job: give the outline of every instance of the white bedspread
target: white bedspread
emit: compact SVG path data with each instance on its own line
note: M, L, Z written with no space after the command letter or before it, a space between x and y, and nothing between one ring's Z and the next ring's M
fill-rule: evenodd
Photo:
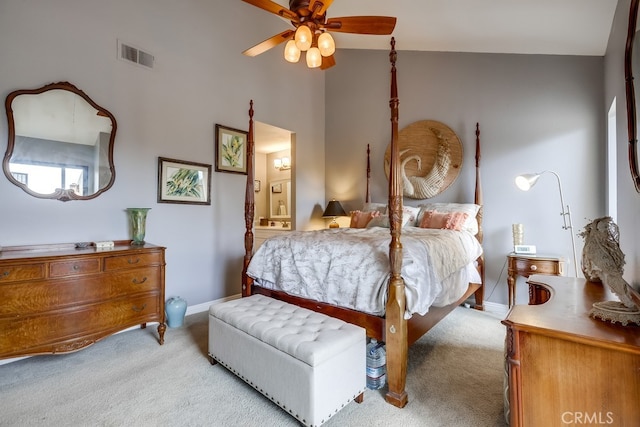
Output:
M246 273L260 286L283 291L287 293L376 315L384 315L387 296L386 287L389 276L389 229L376 227L364 229L345 228L310 231L292 231L266 240L255 253ZM455 292L443 288L443 282L475 261L482 254L482 248L475 237L468 232L404 227L402 231L403 261L401 273L405 282L407 304L405 318L415 313L425 314L437 298L440 306L455 302L466 289L466 282L463 290Z

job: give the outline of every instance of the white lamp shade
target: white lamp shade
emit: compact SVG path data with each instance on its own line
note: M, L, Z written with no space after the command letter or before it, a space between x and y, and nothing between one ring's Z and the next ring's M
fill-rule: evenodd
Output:
M322 62L322 57L320 51L317 47L313 47L308 50L306 54L306 58L307 66L310 68L316 68L320 66Z
M524 174L516 177L515 182L518 188L523 191L527 191L535 185L541 174Z
M310 28L305 25L300 25L297 29L294 37L296 45L300 51L306 51L312 46L313 36Z
M322 56L327 57L333 55L335 52L335 43L332 37L327 31L319 35L318 42L318 47Z
M289 62L293 63L297 63L299 61L301 53L300 49L298 49L294 40L289 40L285 46L284 54L284 58Z

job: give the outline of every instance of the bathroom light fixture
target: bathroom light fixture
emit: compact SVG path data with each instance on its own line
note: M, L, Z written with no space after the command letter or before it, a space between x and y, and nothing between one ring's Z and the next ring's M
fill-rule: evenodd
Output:
M561 212L560 214L563 218L563 224L562 229L570 231L572 245L575 277L578 277L577 260L575 242L570 210L569 205L565 205L563 195L562 187L560 178L558 174L552 171L547 170L537 173L520 175L515 178L515 182L518 188L523 191L527 191L535 185L541 175L548 173L552 174L556 177L560 196L561 208Z
M291 162L289 157L281 157L283 158L278 158L274 159L274 168L281 171L287 170L291 169Z

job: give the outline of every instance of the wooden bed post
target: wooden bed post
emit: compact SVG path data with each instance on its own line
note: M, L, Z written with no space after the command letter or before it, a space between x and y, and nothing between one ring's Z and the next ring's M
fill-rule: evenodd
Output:
M247 141L247 175L245 195L245 224L246 228L244 241L245 251L242 274L242 297L251 296L253 279L247 275L247 269L251 260L253 248L253 232L254 210L255 201L254 200L254 140L253 117L254 112L253 107L253 101L251 99L249 113L249 127Z
M483 213L483 196L481 183L480 164L481 155L480 146L480 134L479 123L476 123L476 147L475 162L476 174L475 199L475 204L480 206L477 216L478 226L478 232L476 237L481 245L483 241L483 231L482 227ZM484 310L483 302L484 296L485 271L484 268L484 255L482 254L478 259L478 270L481 277L482 286L474 293L476 303L474 308L480 310Z
M370 163L370 146L371 145L367 144L367 159L366 180L366 187L365 202L367 203L371 202L370 189L371 170Z
M387 368L388 390L385 400L395 406L402 408L407 404L408 398L405 388L406 383L408 348L408 333L407 322L404 318L405 308L405 285L401 275L402 261L402 245L400 241L402 218L402 186L398 142L398 107L399 103L396 80L396 63L397 53L395 49L395 39L392 37L390 54L391 70L391 93L390 102L392 127L389 190L389 217L391 240L389 253L390 263L390 278L388 300L386 306L386 327L385 331L387 354Z

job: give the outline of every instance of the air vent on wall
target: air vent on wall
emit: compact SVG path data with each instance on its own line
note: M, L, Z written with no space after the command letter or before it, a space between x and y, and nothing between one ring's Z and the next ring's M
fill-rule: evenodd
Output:
M118 40L118 58L122 60L130 62L143 66L147 68L153 68L154 62L154 56L151 54L129 44L125 44L125 43Z

